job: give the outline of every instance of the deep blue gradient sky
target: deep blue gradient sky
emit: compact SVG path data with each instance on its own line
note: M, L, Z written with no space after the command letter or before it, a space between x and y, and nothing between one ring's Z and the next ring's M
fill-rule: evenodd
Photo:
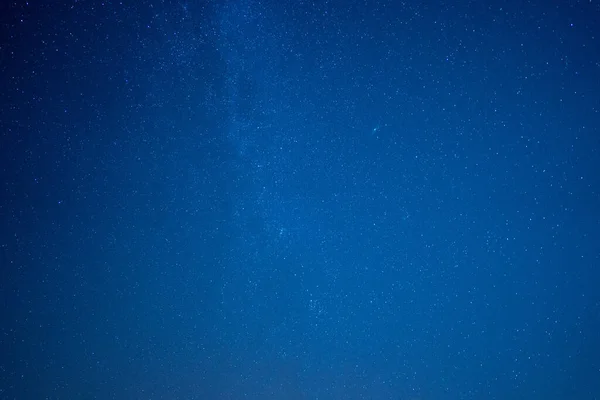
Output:
M600 399L600 30L600 7L596 1L435 2L230 0L203 2L176 0L31 2L16 0L0 5L0 397L4 399L413 400L468 399Z

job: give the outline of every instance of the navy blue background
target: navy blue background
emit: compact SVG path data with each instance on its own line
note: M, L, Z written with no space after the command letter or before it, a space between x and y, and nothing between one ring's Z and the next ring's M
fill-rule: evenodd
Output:
M316 1L235 0L214 2L174 1L37 2L17 0L0 5L0 296L0 399L600 399L600 78L600 7L593 1L472 2Z

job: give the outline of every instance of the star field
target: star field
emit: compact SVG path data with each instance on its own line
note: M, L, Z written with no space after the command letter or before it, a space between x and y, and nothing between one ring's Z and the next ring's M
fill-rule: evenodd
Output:
M0 399L409 399L600 399L600 174L600 40L596 27L600 9L594 1L549 2L435 3L379 1L114 1L75 1L53 3L13 1L0 6L0 290L3 301L0 325Z

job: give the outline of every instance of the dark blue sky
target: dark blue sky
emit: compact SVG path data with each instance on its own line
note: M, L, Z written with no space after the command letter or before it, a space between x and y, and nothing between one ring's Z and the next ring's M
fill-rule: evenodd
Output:
M17 0L0 5L0 355L0 399L272 399L311 400L600 399L600 67L600 7L593 1L472 2L316 1L235 0L206 2L184 1L28 2Z

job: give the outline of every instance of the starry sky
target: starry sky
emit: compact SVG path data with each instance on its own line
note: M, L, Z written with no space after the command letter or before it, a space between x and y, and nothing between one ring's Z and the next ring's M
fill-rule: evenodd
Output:
M598 1L468 1L314 0L182 0L62 1L10 0L0 7L0 399L270 399L311 400L600 399L600 173L600 7Z

